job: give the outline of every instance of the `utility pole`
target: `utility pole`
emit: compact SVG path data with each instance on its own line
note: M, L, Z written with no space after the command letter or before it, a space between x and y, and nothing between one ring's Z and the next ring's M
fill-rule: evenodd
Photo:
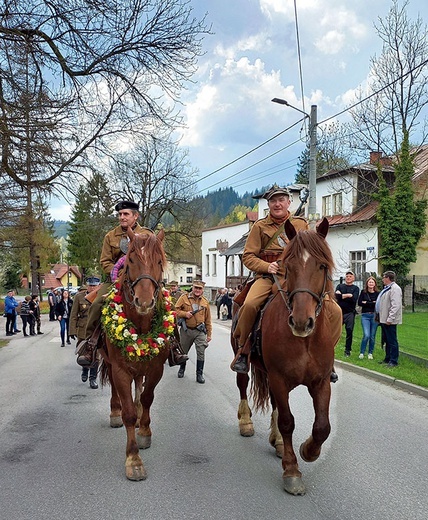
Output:
M311 108L309 128L310 136L310 141L309 178L309 201L308 206L309 222L313 221L317 219L316 210L316 167L317 145L317 106L312 104Z
M309 148L309 172L308 176L309 192L308 215L310 223L314 224L318 217L316 210L316 167L317 145L317 106L312 104L310 115L303 111L293 106L283 99L273 97L272 102L278 103L292 108L301 113L309 119L309 135L310 139Z

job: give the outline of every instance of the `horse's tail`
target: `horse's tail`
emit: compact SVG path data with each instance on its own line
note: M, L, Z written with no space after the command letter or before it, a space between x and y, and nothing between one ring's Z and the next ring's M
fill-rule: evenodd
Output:
M109 369L108 365L105 360L100 361L99 372L99 380L102 386L104 386L110 383L109 374Z
M268 376L266 371L261 369L257 367L253 364L251 364L251 393L254 404L256 410L264 412L268 411L269 405L269 397L270 399Z

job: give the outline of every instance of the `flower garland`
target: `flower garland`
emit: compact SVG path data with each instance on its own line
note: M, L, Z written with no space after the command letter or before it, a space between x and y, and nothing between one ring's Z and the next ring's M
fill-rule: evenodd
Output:
M103 308L101 320L103 328L111 342L120 349L123 356L127 359L133 361L139 361L150 360L157 356L168 340L174 333L175 313L172 309L172 300L167 290L162 290L163 298L162 302L158 307L152 323L152 328L150 332L146 334L138 334L135 325L126 316L123 309L123 301L120 292L120 286L117 282L109 292L106 298L106 303Z

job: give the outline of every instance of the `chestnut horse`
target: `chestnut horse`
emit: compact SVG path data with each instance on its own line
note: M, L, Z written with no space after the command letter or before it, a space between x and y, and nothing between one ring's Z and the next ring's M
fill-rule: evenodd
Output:
M110 424L113 428L125 425L127 436L125 470L127 478L134 481L144 480L147 475L138 449L150 448L151 443L150 410L154 397L154 389L163 376L164 364L169 352L168 338L160 345L159 352L155 355L147 355L146 360L134 354L135 360L125 357L114 341L110 340L104 325L105 349L100 349L103 357L102 382L109 381L111 385ZM116 285L118 289L116 300L122 303L124 316L134 324L134 337L150 333L158 312L162 312L163 293L161 285L162 275L166 265L166 259L163 247L164 232L160 231L158 235L152 234L134 234L131 229L127 231L130 240L122 273ZM132 384L135 383L135 400L132 394Z
M274 285L274 294L264 311L261 324L262 355L252 354L251 359L252 392L256 409L264 409L268 406L270 397L273 410L271 422L270 442L282 458L284 490L293 495L303 495L306 491L292 443L292 436L294 429L294 418L289 407L289 393L300 384L306 386L312 398L315 414L312 433L300 448L300 456L307 462L315 461L319 457L322 445L330 434L329 407L331 393L330 378L334 360L334 349L342 332L342 315L339 307L334 301L332 279L334 264L331 252L325 238L328 231L328 222L325 218L315 230L297 232L287 219L284 231L290 240L280 259L285 269L285 288ZM241 396L238 414L241 436L252 436L254 431L246 395L249 378L246 374L237 374L237 383ZM237 345L232 342L235 350Z

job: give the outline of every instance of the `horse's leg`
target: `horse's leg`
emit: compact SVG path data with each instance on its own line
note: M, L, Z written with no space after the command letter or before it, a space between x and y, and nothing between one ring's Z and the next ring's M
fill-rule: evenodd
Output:
M284 453L284 443L280 432L278 428L278 409L277 411L276 406L272 401L273 410L271 416L270 429L269 442L274 449L277 457L282 458Z
M249 437L254 435L254 430L253 423L251 418L252 414L251 410L248 404L247 391L249 380L249 376L246 374L238 373L236 377L236 381L240 394L240 403L238 409L238 413L239 429L241 436Z
M127 436L126 453L125 470L127 479L135 481L145 480L147 476L142 460L139 454L139 450L136 439L135 426L137 418L136 408L133 401L132 388L133 378L124 371L113 367L113 379L122 404L122 417L126 430Z
M123 426L122 413L122 409L120 399L118 394L116 388L112 372L112 368L110 364L107 364L108 370L108 375L111 387L110 410L110 426L113 428L118 428Z
M329 436L331 429L329 418L329 408L331 392L330 379L325 379L321 384L314 387L309 387L309 392L313 400L315 415L312 431L312 435L300 446L300 454L303 460L307 462L312 462L318 459L321 452L322 445Z
M149 375L146 375L143 391L140 398L142 407L142 412L137 433L137 442L140 449L146 449L151 446L152 432L150 426L151 421L150 414L150 408L154 399L154 389L159 382L163 374L163 370L164 368L162 360L161 360L156 370L151 370Z
M142 415L142 411L141 396L143 389L143 376L136 376L135 381L135 385L134 404L136 408L137 414L136 428L137 427L138 427Z
M294 417L291 412L289 404L289 389L280 381L280 385L273 386L271 378L270 383L271 387L274 391L278 408L278 427L283 439L283 454L282 458L283 478L283 484L285 491L293 495L305 495L306 489L301 477L301 473L298 467L297 459L292 444L292 437L295 426ZM280 395L280 400L276 399Z

